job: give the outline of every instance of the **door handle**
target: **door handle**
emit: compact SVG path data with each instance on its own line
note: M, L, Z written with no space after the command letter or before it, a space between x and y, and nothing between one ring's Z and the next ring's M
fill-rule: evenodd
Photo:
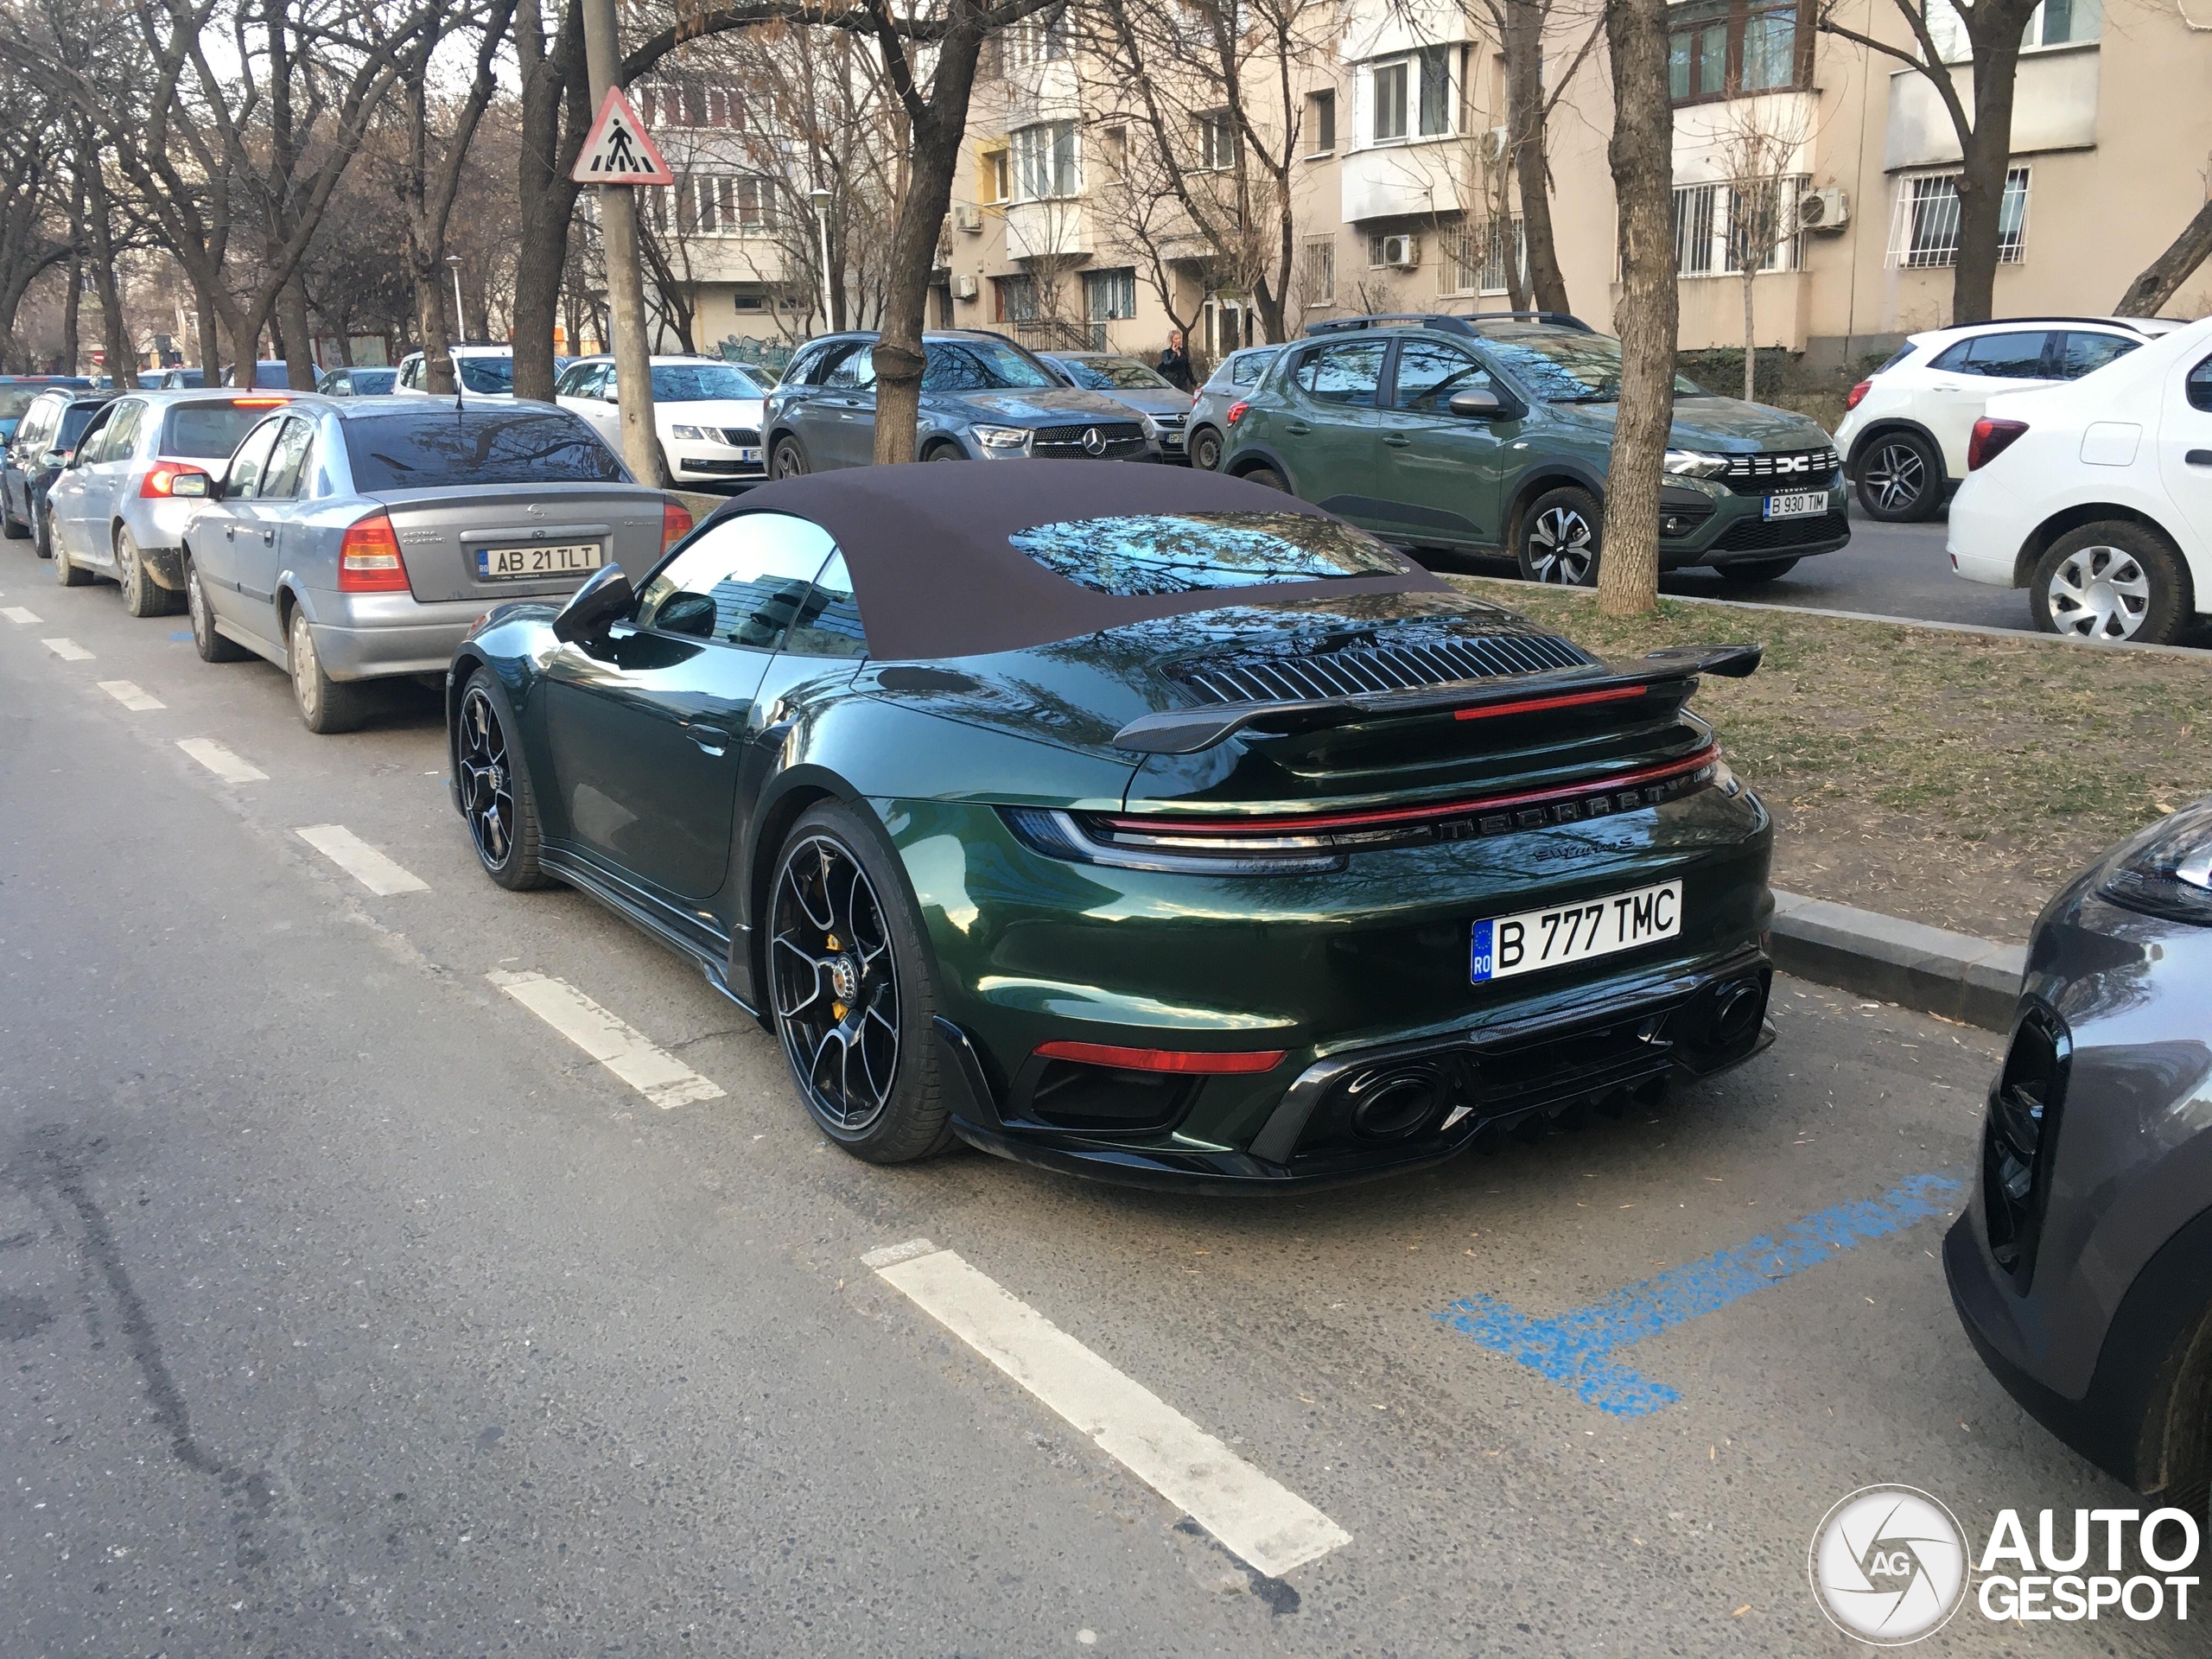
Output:
M700 724L687 724L686 730L692 741L705 753L717 758L725 753L730 741L730 733L721 728Z
M2186 464L2195 467L2212 467L2212 449L2193 449L2187 452L2184 458Z
M1288 434L1294 435L1306 435L1310 434L1313 429L1310 425L1301 422L1291 421L1286 423L1283 429Z
M226 523L224 527L224 532L226 539L235 539L236 529L234 524Z
M276 531L272 529L264 529L262 532L262 539L265 544L273 544L276 538Z
M1410 446L1410 439L1402 435L1393 434L1386 435L1383 441L1387 445L1395 448L1403 448Z

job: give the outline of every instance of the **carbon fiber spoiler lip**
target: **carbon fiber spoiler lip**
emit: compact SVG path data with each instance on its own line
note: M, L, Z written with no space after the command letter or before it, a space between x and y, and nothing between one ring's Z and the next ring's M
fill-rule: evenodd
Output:
M1272 734L1285 734L1363 720L1398 718L1438 712L1471 710L1550 694L1563 696L1693 680L1701 673L1742 679L1756 671L1764 654L1762 645L1738 644L1667 647L1637 658L1605 660L1594 676L1586 665L1451 686L1323 699L1220 705L1159 712L1139 717L1121 728L1111 741L1117 749L1145 754L1191 754L1212 747L1249 727L1263 726Z

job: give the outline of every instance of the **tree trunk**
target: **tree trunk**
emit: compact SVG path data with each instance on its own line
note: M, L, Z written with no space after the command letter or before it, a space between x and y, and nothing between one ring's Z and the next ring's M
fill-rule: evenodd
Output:
M2212 257L2212 200L2208 200L2194 215L2172 244L2135 279L2114 307L2115 315L2124 316L2155 315L2206 259Z
M433 397L451 397L456 395L455 372L451 355L443 346L455 336L450 332L445 308L447 297L443 264L438 261L424 262L418 254L410 259L415 297L416 326L423 343L427 392ZM518 349L518 374L519 371L519 353Z
M80 313L84 267L81 258L73 257L67 268L67 289L65 296L61 355L58 370L63 374L75 376L80 357Z
M2010 142L2021 24L2013 24L2008 32L1999 28L1989 45L1975 42L1974 53L1974 124L1971 137L1962 144L1963 160L1958 185L1960 210L1959 242L1955 269L1951 323L1955 325L1987 321L1994 315L1993 282L1999 259L2002 204L2010 158Z
M874 357L877 382L874 461L881 465L915 460L919 384L925 365L921 338L939 232L950 206L951 183L967 120L981 42L972 9L962 0L954 0L951 29L938 46L929 103L912 120L912 156L886 273L884 318Z
M551 401L556 372L553 337L575 205L581 188L569 176L591 118L579 0L563 0L558 32L535 71L525 62L518 185L522 221L513 307L514 392L518 397ZM530 22L525 7L518 16L518 36L523 36Z
M1739 262L1745 267L1740 278L1744 329L1744 358L1742 380L1744 402L1756 402L1755 283L1755 262L1746 257Z
M1548 164L1541 55L1542 9L1533 0L1505 0L1503 10L1509 133L1515 142L1515 164L1520 192L1528 269L1526 283L1536 309L1564 312L1570 309L1567 288L1558 257L1548 194ZM1510 222L1506 228L1506 257L1516 274L1509 285L1522 286Z
M88 215L94 279L102 309L105 371L118 389L137 388L136 358L123 310L114 266L110 200L97 157L86 170ZM92 153L88 142L84 153Z
M284 339L288 385L292 390L314 391L316 379L316 367L307 295L303 283L296 271L280 291L276 302Z
M1672 230L1672 114L1667 83L1667 0L1612 0L1605 10L1605 28L1617 105L1608 150L1618 210L1623 296L1614 320L1622 346L1623 376L1607 480L1599 578L1599 607L1611 616L1643 613L1656 608L1657 543L1663 460L1671 426L1679 300Z
M211 388L219 385L221 366L220 324L216 303L211 294L195 287L195 302L199 334L199 348L204 385Z

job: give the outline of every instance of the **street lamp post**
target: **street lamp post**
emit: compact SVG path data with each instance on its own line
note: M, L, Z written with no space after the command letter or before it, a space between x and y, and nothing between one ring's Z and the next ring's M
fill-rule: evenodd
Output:
M461 276L461 257L455 254L448 254L444 257L452 275L455 308L454 319L457 339L465 342L467 337Z
M834 290L831 270L829 231L829 212L835 197L830 190L817 188L810 192L809 198L817 215L821 259L821 273L823 283L824 333L835 329L834 308Z

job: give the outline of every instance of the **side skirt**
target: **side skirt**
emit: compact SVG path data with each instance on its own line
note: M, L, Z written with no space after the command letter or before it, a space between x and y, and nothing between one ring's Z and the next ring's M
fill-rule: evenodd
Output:
M711 987L766 1028L769 1024L761 1011L731 986L728 972L728 941L723 939L721 955L702 941L693 939L659 918L642 899L631 894L588 862L552 846L541 849L540 862L543 868L599 902L684 960L700 969Z

